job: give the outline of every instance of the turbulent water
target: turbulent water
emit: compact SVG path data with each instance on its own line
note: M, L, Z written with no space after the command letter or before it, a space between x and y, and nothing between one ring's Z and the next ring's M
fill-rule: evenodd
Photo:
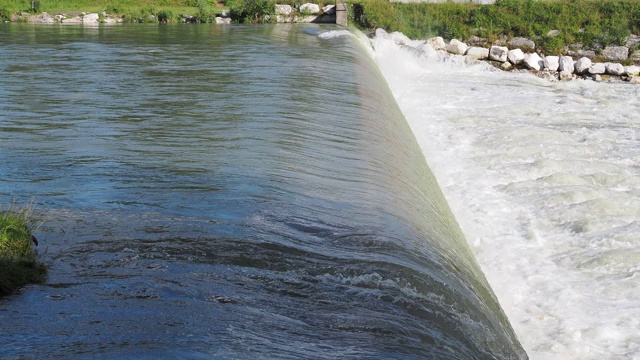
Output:
M250 358L511 359L526 358L449 209L406 122L372 58L354 35L313 26L163 26L71 27L0 24L0 197L3 203L25 204L31 197L42 259L51 266L47 284L30 286L13 296L0 300L0 358Z
M382 35L373 41L376 59L417 138L464 232L526 351L532 359L640 359L640 184L640 86L620 83L610 84L581 81L550 83L530 75L499 72L485 65L465 66L459 57L442 59L419 42L410 43L411 47L397 45Z

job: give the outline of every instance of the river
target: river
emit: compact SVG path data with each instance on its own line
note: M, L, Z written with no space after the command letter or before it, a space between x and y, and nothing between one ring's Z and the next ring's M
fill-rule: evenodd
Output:
M367 48L359 38L326 26L131 25L86 27L0 24L0 204L31 207L41 259L50 266L47 284L28 286L15 295L0 300L0 358L45 358L326 359L523 359L527 357L477 263L405 119Z

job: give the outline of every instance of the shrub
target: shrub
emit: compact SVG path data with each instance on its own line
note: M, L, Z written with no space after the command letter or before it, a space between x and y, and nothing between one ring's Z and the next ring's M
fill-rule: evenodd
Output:
M272 0L238 0L230 9L230 16L234 21L248 23L258 23L269 22L274 12L275 4Z
M161 23L166 24L173 21L173 12L169 10L160 10L156 15L158 22Z

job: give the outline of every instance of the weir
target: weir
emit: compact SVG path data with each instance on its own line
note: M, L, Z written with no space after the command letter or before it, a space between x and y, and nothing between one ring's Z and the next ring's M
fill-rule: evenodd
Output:
M310 25L149 27L133 26L94 29L0 25L0 44L8 53L0 61L0 101L1 170L0 193L5 200L11 193L34 196L46 222L36 235L54 261L48 285L31 287L12 300L0 302L0 323L13 331L0 334L0 352L12 358L40 352L54 358L98 354L106 357L175 356L185 358L290 358L527 359L473 256L405 120L378 69L355 35L342 28ZM60 82L78 78L73 87L59 88ZM36 51L53 45L58 52ZM38 106L26 101L38 94Z

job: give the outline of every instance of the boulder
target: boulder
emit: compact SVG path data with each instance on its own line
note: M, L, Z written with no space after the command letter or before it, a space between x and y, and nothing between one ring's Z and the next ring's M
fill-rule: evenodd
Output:
M500 69L501 69L505 71L510 71L512 70L514 66L509 62L505 62L500 65Z
M605 74L606 72L606 65L602 63L593 63L589 68L588 70L589 74L596 75Z
M465 54L468 47L466 44L456 39L452 39L449 44L446 45L446 51L452 54L463 55Z
M540 71L544 65L544 62L542 58L536 53L530 53L525 56L524 63L527 68L533 70Z
M640 50L639 50L632 52L629 58L631 60L635 62L639 62L640 60Z
M628 81L632 84L640 84L640 77L633 77Z
M469 47L466 52L465 55L471 59L482 60L489 58L489 49L473 46L475 47Z
M569 56L560 56L559 59L559 65L558 70L562 72L562 71L569 72L569 74L571 74L575 71L573 58Z
M386 39L390 39L390 35L383 29L381 28L377 28L375 31L375 36L379 38Z
M580 49L574 50L570 49L567 53L571 56L576 57L586 57L591 59L596 57L596 55L595 51L591 50L586 50Z
M533 51L535 48L535 42L527 38L521 37L515 37L508 42L508 46L511 48L518 48L522 49L526 51Z
M276 5L275 6L275 14L278 15L286 15L286 16L291 14L293 10L291 5L278 4Z
M390 35L391 40L395 42L398 45L407 45L411 43L413 41L408 37L400 32L392 32Z
M640 67L633 65L625 67L624 74L628 76L638 76L640 73Z
M604 59L611 61L618 61L627 59L629 55L629 49L625 46L608 46L603 50L603 54Z
M562 81L567 81L572 80L573 76L572 72L565 70L559 72L559 79Z
M577 74L582 74L588 71L591 66L591 61L590 59L586 57L582 57L575 62L574 67L574 72Z
M629 48L631 48L636 45L640 43L640 36L631 34L633 35L629 35L626 39L626 42L625 46Z
M335 5L327 5L323 7L323 13L327 15L334 15L336 14L336 10Z
M607 64L606 65L606 74L619 76L624 74L624 66L618 63L609 63Z
M601 75L600 74L596 74L592 76L593 81L600 82L603 80Z
M79 16L73 16L75 17L64 19L63 18L62 23L69 24L79 24L83 23L83 19Z
M632 66L625 66L624 70L624 74L628 76L636 76L640 75L640 67L639 67L635 65L630 65Z
M99 15L96 13L91 13L83 16L83 23L86 24L98 24L99 22Z
M468 39L467 44L471 46L481 47L486 43L489 41L485 38L483 38L473 35L475 36L472 36Z
M515 65L517 65L523 62L525 58L525 56L524 52L520 49L514 49L509 51L507 57L509 61L510 62Z
M310 3L306 3L302 5L301 5L299 9L300 13L316 14L320 13L320 6L317 4Z
M444 50L446 49L446 45L442 37L435 37L427 40L427 44L428 44L434 48L436 50Z
M231 18L215 17L215 23L218 24L231 24Z
M489 50L489 59L492 60L501 62L505 62L507 61L508 51L509 51L507 47L499 46L492 46Z
M545 56L544 61L544 68L548 70L553 72L558 71L559 67L559 57L557 56Z
M548 32L546 36L549 37L555 37L559 35L560 35L560 31L558 30L552 30L548 31Z

